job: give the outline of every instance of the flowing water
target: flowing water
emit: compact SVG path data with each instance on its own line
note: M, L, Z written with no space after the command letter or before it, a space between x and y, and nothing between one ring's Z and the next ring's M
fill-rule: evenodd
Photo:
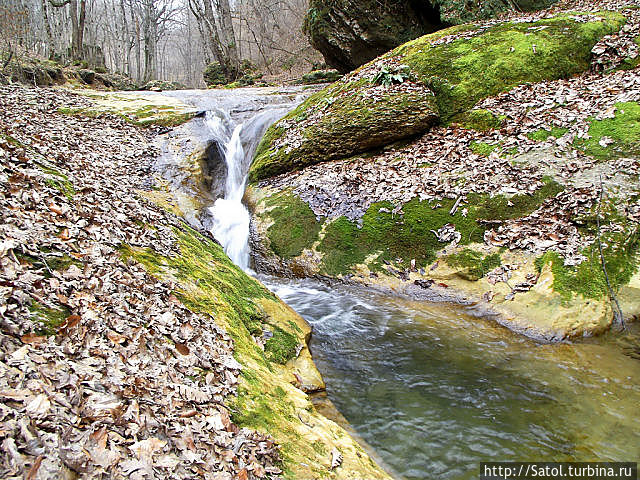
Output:
M226 178L214 180L214 188L222 194L199 218L186 218L198 227L207 228L222 245L233 262L244 270L249 272L249 237L250 215L242 201L246 184L246 177L253 154L266 129L275 121L284 116L314 90L294 87L288 89L255 88L251 89L206 91L194 90L163 92L162 95L172 96L202 112L203 116L173 130L160 146L164 153L159 162L160 169L167 179L171 181L177 189L184 188L184 172L189 173L189 167L181 166L182 174L174 168L199 147L214 145L225 164Z
M313 326L312 354L327 384L328 395L358 434L369 444L399 478L476 479L480 461L594 461L640 461L640 360L629 357L634 347L622 341L640 343L639 326L624 339L613 336L586 343L543 345L516 335L490 321L477 318L461 307L418 303L347 287L329 287L310 280L289 280L266 277L260 279Z
M398 479L477 479L479 461L535 460L556 461L640 461L640 327L623 337L616 335L574 344L542 345L517 335L458 306L418 303L346 286L331 287L309 280L259 278L313 326L312 352L327 385L328 396L355 429ZM292 96L267 101L258 93L230 100L225 93L174 94L208 112L198 130L199 136L218 143L228 171L222 195L209 210L211 229L235 263L247 270L249 266L248 238L249 215L242 203L246 174L252 154L266 127L301 100Z

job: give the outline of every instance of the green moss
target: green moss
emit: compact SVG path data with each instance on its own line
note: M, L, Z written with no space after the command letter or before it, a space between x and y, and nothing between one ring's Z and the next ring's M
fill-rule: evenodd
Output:
M274 222L267 230L271 248L278 256L284 259L289 259L300 255L305 248L309 248L317 239L323 220L319 221L307 203L301 200L296 195L281 193L267 199L265 203L269 207L273 207L268 214Z
M326 456L327 452L325 444L319 440L316 441L312 443L312 447L319 455Z
M531 23L505 23L496 25L469 39L456 40L447 44L432 45L434 38L428 35L408 43L387 54L391 57L400 56L402 62L411 66L413 72L433 89L436 95L441 118L446 121L458 113L466 111L479 101L507 90L523 82L537 82L569 77L589 69L592 48L602 36L618 31L625 22L625 18L617 12L600 12L590 22L577 22L571 18L571 14L565 14Z
M69 256L61 252L49 249L43 248L41 250L41 256L37 257L17 251L15 252L16 256L21 262L25 262L31 265L34 269L39 270L42 275L49 279L52 276L50 271L66 271L72 264L82 269L83 265L82 262Z
M258 299L265 298L277 301L277 297L256 281L247 276L227 258L221 246L186 226L185 230L175 230L181 254L170 257L162 256L150 249L134 249L124 244L119 250L124 259L132 258L144 265L150 273L158 275L169 272L184 286L176 289L176 295L190 310L204 315L217 314L224 316L228 324L227 329L234 339L236 347L234 353L238 359L246 356L267 367L270 362L252 340L251 335L261 335L263 330L267 325L265 315L257 303Z
M640 65L640 54L634 58L628 58L624 59L622 63L616 68L619 70L630 70L634 69ZM640 46L640 37L636 37L635 43Z
M502 115L498 116L492 113L491 111L483 109L476 109L455 115L451 120L450 124L455 124L460 127L485 132L494 129L499 129L507 117Z
M640 248L640 232L637 225L620 213L619 209L626 209L631 204L638 201L638 197L632 197L624 201L620 199L612 198L604 202L599 206L594 206L590 215L577 220L582 231L597 238L598 232L596 214L600 214L600 225L602 250L611 287L616 290L621 286L627 284L640 265L638 253ZM580 251L587 259L577 266L565 266L562 258L556 252L548 252L536 259L536 266L539 272L545 264L550 263L552 272L554 276L553 289L566 299L570 299L575 295L597 299L609 294L597 241Z
M601 160L613 159L624 156L635 156L640 155L640 105L636 102L616 103L615 117L599 120L591 119L588 132L591 138L587 139L578 139L574 140L574 146L589 155ZM604 136L613 142L605 146L599 144Z
M483 142L475 142L475 141L470 144L469 148L476 154L483 156L488 156L501 145L497 144L490 144Z
M453 200L441 200L441 208L432 208L436 205L416 198L405 204L402 208L404 215L395 215L388 213L394 206L387 202L372 204L364 216L361 228L344 217L339 218L327 226L324 237L317 249L325 253L322 263L323 271L330 275L344 274L353 266L363 262L371 253L380 252L377 258L369 267L375 270L381 269L384 261L390 262L400 258L397 268L406 268L412 259L416 259L416 266L423 267L435 259L435 252L446 244L440 242L431 230L436 231L448 223L454 223L462 236L461 244L482 240L484 228L476 223L473 215L462 216L460 210L453 216L449 215L449 211L453 205Z
M72 184L67 175L64 174L53 168L42 165L38 165L39 169L49 176L45 181L48 185L57 190L70 200L72 199L76 192Z
M29 308L31 315L31 320L39 326L35 330L37 334L44 335L55 335L60 327L70 315L70 311L67 307L60 305L55 308L46 307L39 303L34 301Z
M586 298L598 299L608 295L608 289L600 258L597 242L582 252L588 259L576 267L565 266L562 258L555 252L547 252L536 260L536 265L540 270L544 264L550 263L554 279L552 287L554 291L560 294L567 300L571 299L574 295L580 295ZM640 243L640 237L637 231L630 236L617 233L603 236L603 245L606 245L603 250L609 280L614 290L627 283L638 269L638 250Z
M285 437L288 441L281 445L280 453L283 461L279 466L284 470L287 478L295 479L294 472L287 466L294 462L295 455L294 446L302 441L302 437L292 428L284 427L283 418L292 421L297 421L294 404L286 399L286 392L278 386L272 391L256 393L252 390L240 387L236 398L230 400L227 404L230 408L232 421L241 428L247 428L264 432L272 432L277 431L280 435Z
M296 349L298 345L298 338L294 335L276 326L272 333L274 335L265 342L265 352L267 352L267 358L272 361L283 365L296 356Z
M474 216L479 219L492 220L505 220L519 218L528 215L534 211L548 198L555 196L563 190L563 186L548 178L544 178L545 182L543 186L531 195L523 194L509 197L502 195L496 195L492 197L485 195L473 194L469 195L469 202L473 207Z
M151 105L142 107L134 111L124 110L117 110L116 108L96 106L89 108L75 108L59 107L57 111L62 114L92 118L98 118L106 114L110 114L119 116L129 123L137 126L146 127L156 125L170 127L178 126L194 118L197 112L178 112L165 109L161 110L156 107Z
M379 252L377 257L368 266L373 270L382 270L385 262L395 262L395 268L406 269L414 258L418 267L425 267L435 259L435 253L446 244L439 241L434 233L450 222L461 235L460 244L465 245L476 242L483 242L483 236L487 226L478 220L505 220L525 216L536 210L544 200L558 193L563 187L547 178L545 185L532 195L519 195L508 197L501 195L494 196L475 194L468 195L467 215L463 216L461 207L452 217L449 213L455 201L448 198L437 202L420 201L416 198L402 206L403 215L389 213L394 206L387 202L376 203L370 206L363 218L361 227L342 216L326 226L324 236L316 249L324 254L321 266L323 273L333 276L348 273L353 266L363 263L372 253Z
M501 258L499 254L491 254L486 256L479 252L467 248L457 253L445 257L445 261L452 267L462 267L467 269L459 273L459 275L469 280L475 281L483 277L492 270L501 265Z
M540 142L546 141L549 137L554 136L552 137L558 138L562 137L564 134L568 132L568 128L562 128L553 126L551 130L542 129L536 130L538 131L528 133L526 136L532 140Z

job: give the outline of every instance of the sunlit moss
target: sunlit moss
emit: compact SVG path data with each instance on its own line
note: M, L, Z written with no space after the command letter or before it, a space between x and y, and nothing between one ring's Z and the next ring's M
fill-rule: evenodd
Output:
M70 311L67 307L60 305L55 308L49 308L37 302L33 302L29 308L32 322L37 326L35 332L42 335L55 335L60 327L70 315Z
M507 117L503 115L498 116L492 113L491 111L483 109L474 109L456 115L451 119L451 123L463 128L485 132L494 129L499 129Z
M317 220L315 215L307 203L292 194L283 193L273 196L265 201L266 206L273 208L267 213L274 223L267 230L270 246L274 253L284 259L288 259L300 255L305 248L309 248L317 239L323 222Z
M564 134L568 132L568 128L562 128L553 126L551 130L541 129L528 133L527 137L535 141L541 142L546 141L549 137L554 136L552 137L558 138L562 137Z
M550 251L536 259L536 266L540 271L544 265L549 263L554 277L552 289L568 300L575 295L580 295L586 298L598 299L609 294L597 241L582 251L587 259L577 266L565 266L562 258L556 252ZM640 262L638 258L638 251L640 247L640 236L636 228L632 232L610 233L602 235L603 253L609 282L614 290L627 283L638 269Z
M590 139L576 139L573 146L600 160L628 156L640 155L640 105L636 102L627 102L615 104L616 111L614 118L608 118L600 120L591 119L588 132Z
M483 255L482 253L466 248L459 252L445 257L445 261L452 267L462 267L466 269L458 273L460 276L473 281L483 277L492 270L501 265L501 259L500 255L496 253L488 255Z
M487 226L478 220L505 220L525 216L536 210L545 199L555 195L563 189L560 185L547 179L543 186L531 195L526 194L513 196L474 194L469 194L466 216L458 209L453 216L449 213L456 200L446 199L435 202L421 201L416 198L402 206L402 214L392 214L393 205L388 202L373 203L363 217L361 227L342 216L326 226L324 236L316 249L324 254L321 266L323 272L331 276L348 273L353 266L363 263L372 253L379 252L378 257L368 266L375 270L382 270L384 262L393 262L397 268L407 268L413 259L417 267L424 267L436 258L436 252L445 246L434 233L447 224L453 224L460 235L460 245L482 242Z

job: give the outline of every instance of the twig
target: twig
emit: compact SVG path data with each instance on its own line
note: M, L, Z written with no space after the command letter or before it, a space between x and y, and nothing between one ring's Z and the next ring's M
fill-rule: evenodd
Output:
M462 195L459 195L457 199L450 211L449 214L452 216L454 216L457 211L462 199Z
M610 297L615 306L614 311L614 322L619 323L624 331L626 329L623 313L619 304L619 302L612 288L606 268L606 264L602 248L600 224L600 212L604 190L601 173L599 177L600 185L600 195L596 213L597 233L597 237L602 269L604 273Z

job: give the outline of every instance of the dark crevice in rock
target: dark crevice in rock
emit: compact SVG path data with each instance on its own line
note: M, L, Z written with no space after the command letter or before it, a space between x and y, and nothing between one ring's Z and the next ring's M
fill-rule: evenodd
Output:
M219 198L224 196L225 182L227 175L227 167L224 156L223 147L217 142L213 141L205 150L203 160L205 163L203 170L205 172L204 181L206 188L210 191L213 198Z

